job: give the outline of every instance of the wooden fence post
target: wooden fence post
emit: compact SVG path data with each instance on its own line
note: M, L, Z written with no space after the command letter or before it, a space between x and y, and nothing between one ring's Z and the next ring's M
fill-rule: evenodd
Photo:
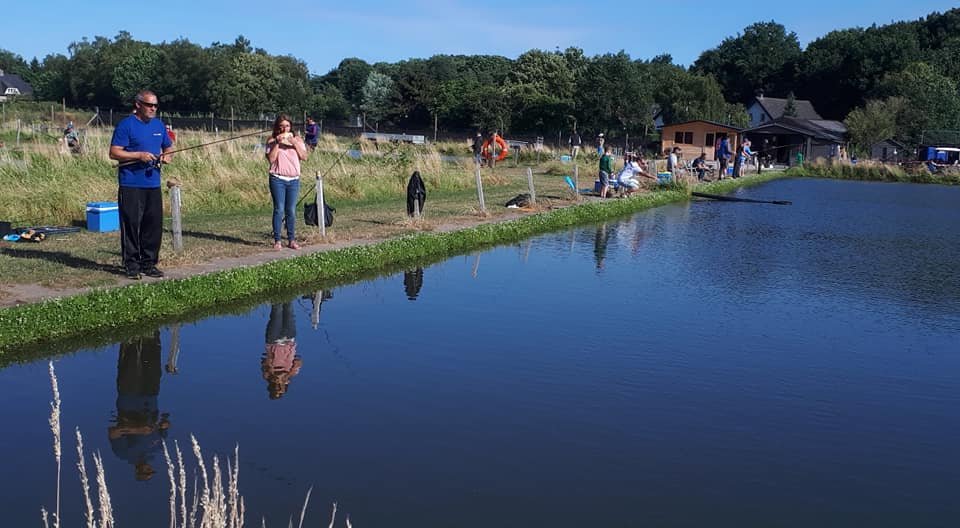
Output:
M486 210L485 205L484 194L482 185L481 170L478 165L475 169L475 174L478 197L481 215L486 216Z

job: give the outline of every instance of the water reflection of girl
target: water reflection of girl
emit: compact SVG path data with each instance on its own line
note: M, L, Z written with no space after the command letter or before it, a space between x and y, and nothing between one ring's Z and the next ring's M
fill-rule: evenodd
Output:
M292 301L280 304L272 304L268 323L266 329L266 349L262 359L261 366L263 377L267 382L269 399L278 399L286 392L291 378L299 373L303 361L296 353L296 328Z

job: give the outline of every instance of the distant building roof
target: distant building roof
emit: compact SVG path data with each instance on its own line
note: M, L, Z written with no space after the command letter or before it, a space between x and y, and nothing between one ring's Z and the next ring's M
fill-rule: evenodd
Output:
M773 120L784 117L784 112L787 105L788 99L765 97L758 97L755 100ZM823 118L818 114L809 100L794 99L794 104L796 111L796 118L800 119L815 120L823 120Z
M713 121L707 120L697 119L699 120L693 120L677 123L665 124L663 128L674 127L686 125L692 123L707 123L719 127L739 132L743 129L734 126Z
M845 141L846 127L842 122L825 120L811 120L788 117L781 117L743 132L747 134L753 133L780 134L794 134L808 136L814 139L832 142L841 143Z
M9 95L30 95L33 91L31 85L22 79L19 75L7 73L0 69L0 96Z

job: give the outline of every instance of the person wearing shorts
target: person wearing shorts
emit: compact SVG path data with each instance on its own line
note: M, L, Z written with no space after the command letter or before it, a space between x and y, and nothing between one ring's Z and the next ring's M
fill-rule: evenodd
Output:
M609 186L609 180L614 170L614 159L612 155L612 149L607 147L599 162L599 172L598 177L600 184L600 197L605 199Z

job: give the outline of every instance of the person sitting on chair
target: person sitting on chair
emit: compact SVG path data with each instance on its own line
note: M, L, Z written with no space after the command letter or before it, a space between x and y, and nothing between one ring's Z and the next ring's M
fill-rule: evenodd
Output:
M704 181L706 170L705 152L701 152L701 153L692 163L692 169L696 172L697 176L698 182Z

